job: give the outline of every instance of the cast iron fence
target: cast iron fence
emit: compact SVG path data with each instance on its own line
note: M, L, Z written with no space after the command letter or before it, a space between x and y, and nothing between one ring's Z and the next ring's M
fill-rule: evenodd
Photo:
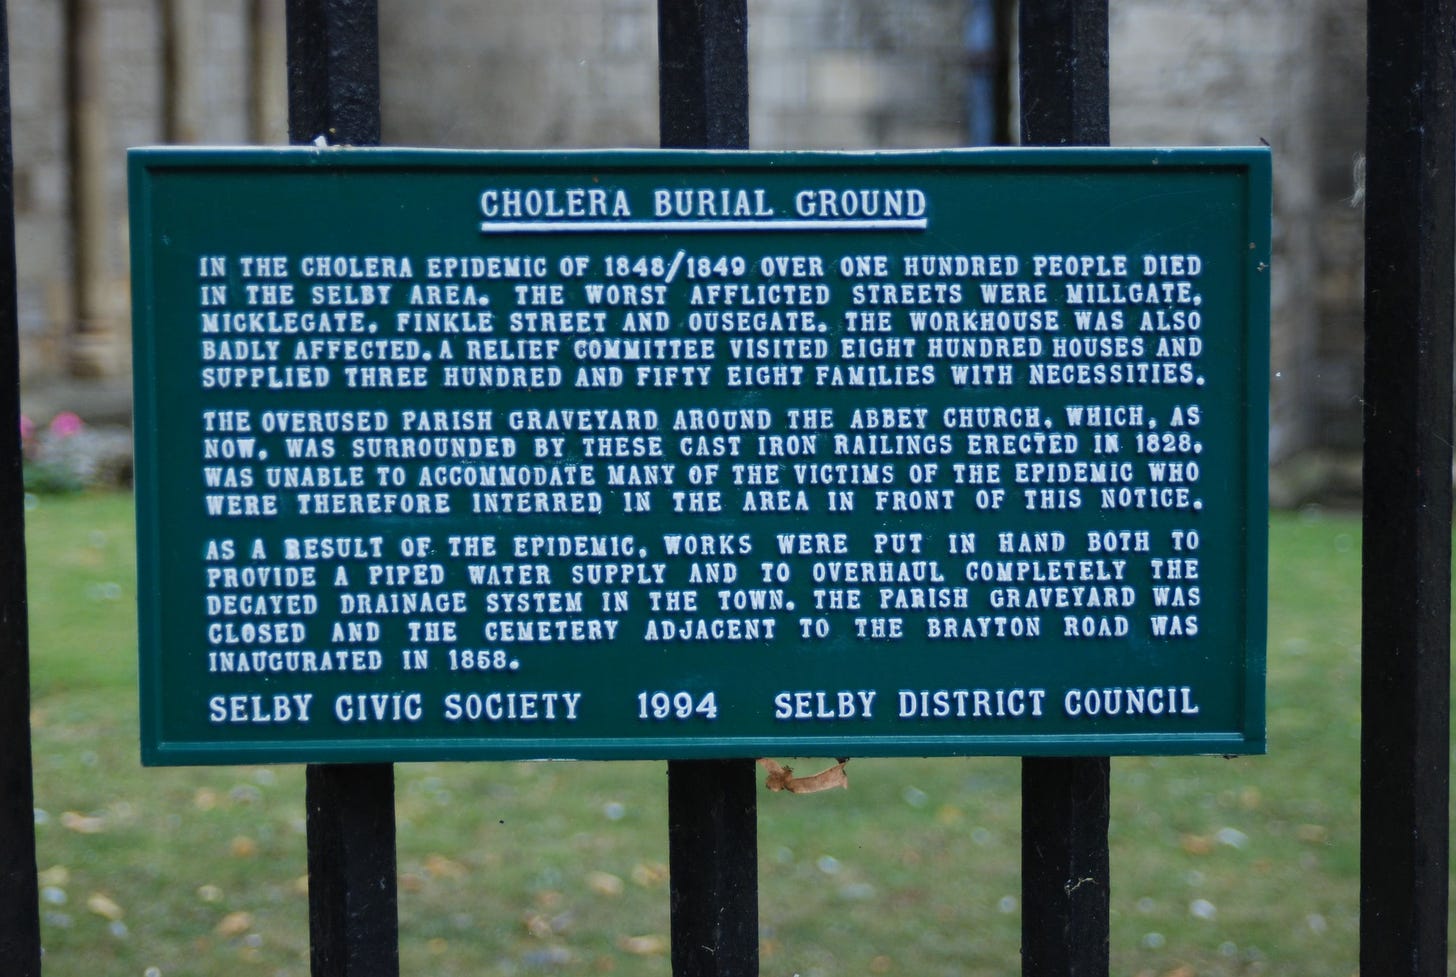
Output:
M1453 184L1456 0L1392 0L1369 7L1366 269L1366 424L1363 648L1361 973L1428 977L1446 972L1449 642L1452 469ZM17 977L40 977L41 959L30 743L8 38L0 1L0 514L0 972ZM1027 759L1022 773L1022 972L1027 975L1095 975L1109 972L1108 759ZM679 977L751 977L758 972L756 790L752 760L669 762L672 970ZM316 977L395 977L399 972L393 771L388 764L309 766L306 777L311 959ZM377 0L288 0L289 137L294 142L373 146L381 139ZM748 147L747 0L658 0L661 144L675 149ZM1021 0L1019 33L1023 143L1039 145L1103 145L1109 138L1107 0Z

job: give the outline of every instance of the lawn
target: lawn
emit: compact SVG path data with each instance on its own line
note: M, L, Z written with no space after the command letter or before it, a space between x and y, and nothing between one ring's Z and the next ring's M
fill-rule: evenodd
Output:
M135 691L135 577L129 496L41 497L28 512L37 823L47 977L308 974L302 770L297 767L142 769L138 761ZM1356 970L1358 855L1359 522L1349 515L1276 515L1271 527L1268 757L1117 759L1112 765L1112 971L1129 975L1347 975ZM402 972L409 975L669 974L664 764L480 763L397 766ZM802 796L762 793L759 800L762 970L765 975L1003 975L1017 971L1019 913L1018 762L993 760L851 761L849 790Z

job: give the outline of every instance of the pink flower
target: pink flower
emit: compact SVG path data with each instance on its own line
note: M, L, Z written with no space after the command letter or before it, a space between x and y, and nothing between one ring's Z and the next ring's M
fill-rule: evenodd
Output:
M30 441L35 435L36 427L34 421L24 414L20 415L20 431L22 442Z
M80 432L84 427L84 423L78 415L70 411L63 411L55 416L49 426L50 433L59 438L64 438L72 436Z

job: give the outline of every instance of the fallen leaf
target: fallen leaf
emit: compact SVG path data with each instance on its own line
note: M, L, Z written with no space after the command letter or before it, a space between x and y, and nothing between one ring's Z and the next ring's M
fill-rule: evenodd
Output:
M794 777L792 768L780 764L769 758L760 758L757 763L766 770L765 787L771 791L786 791L797 794L815 793L832 789L848 787L847 777L844 771L847 760L841 760L833 766L817 774L804 777Z
M86 904L89 911L111 921L116 921L122 919L124 915L123 909L112 899L101 893L93 893L87 900Z
M604 872L596 871L589 874L587 878L587 885L594 892L605 897L616 897L622 894L624 887L623 881L620 877Z
M424 881L419 875L412 873L401 873L398 877L398 885L401 890L412 893L417 893L422 891L424 887Z
M252 838L245 836L238 836L233 838L229 845L230 854L236 858L247 858L255 856L258 852L258 843Z
M105 831L106 825L104 819L98 817L83 815L77 812L67 811L62 814L60 819L63 826L68 829L81 834L97 834Z
M642 887L650 887L659 885L667 881L670 876L668 867L660 863L640 863L634 866L631 873L633 882Z
M66 866L56 865L39 873L38 880L41 885L52 886L65 886L70 881L70 872Z
M1239 849L1243 848L1249 839L1246 833L1231 827L1224 827L1217 832L1215 837L1220 844Z
M619 948L628 953L640 956L648 956L659 955L665 952L667 948L667 941L659 935L643 935L622 938L618 944Z
M236 937L248 932L252 927L253 922L251 914L245 911L237 911L225 915L219 922L214 930L217 935L225 939Z
M1213 845L1212 840L1205 836L1186 834L1181 839L1181 848L1190 855L1207 855L1212 849Z
M1325 844L1328 840L1329 832L1325 826L1317 824L1302 824L1296 830L1296 836L1300 841L1313 844Z
M211 810L217 806L218 798L217 792L212 789L204 787L197 790L194 795L193 800L194 807L202 811L206 811Z
M223 900L224 894L220 887L210 884L205 884L196 889L196 894L203 902L210 903L215 903Z

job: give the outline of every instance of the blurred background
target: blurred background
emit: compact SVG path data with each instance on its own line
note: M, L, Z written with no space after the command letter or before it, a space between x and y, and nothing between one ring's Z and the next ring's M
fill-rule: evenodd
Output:
M136 725L135 569L130 474L130 343L125 148L153 144L280 144L286 141L284 0L10 0L25 431L37 828L47 975L298 977L309 972L301 767L139 768ZM1350 0L1110 0L1112 135L1114 145L1272 145L1275 201L1270 443L1272 514L1270 530L1269 757L1118 758L1112 765L1112 971L1144 977L1354 974L1358 913L1360 520L1349 511L1359 493L1364 5ZM664 764L403 764L396 767L403 972L435 977L667 973L668 926ZM1019 950L1019 766L1016 759L853 761L849 789L806 797L759 794L763 974L997 975L1015 972ZM657 57L654 0L380 0L385 143L453 147L651 147L657 145ZM752 144L759 149L954 147L1016 141L1013 0L749 0Z

